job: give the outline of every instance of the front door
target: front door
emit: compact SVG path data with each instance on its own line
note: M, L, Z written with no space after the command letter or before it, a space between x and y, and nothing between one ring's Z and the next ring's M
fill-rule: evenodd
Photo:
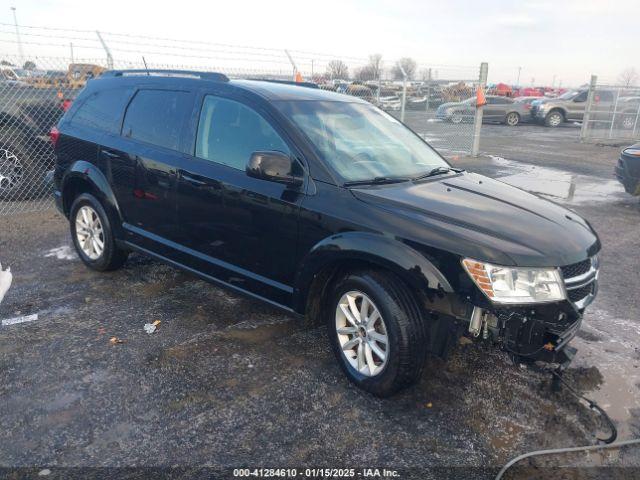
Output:
M179 240L193 267L231 285L285 305L290 305L295 264L299 207L303 194L301 189L291 189L285 185L246 176L246 166L253 151L279 151L291 156L291 149L273 124L266 112L261 112L240 101L206 94L202 100L193 158L179 172L177 196L182 236Z

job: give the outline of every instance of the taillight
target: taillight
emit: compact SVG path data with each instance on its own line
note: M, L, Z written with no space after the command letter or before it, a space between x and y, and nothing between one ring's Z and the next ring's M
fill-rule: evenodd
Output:
M61 103L61 109L65 112L67 112L70 108L73 102L72 100L66 99Z
M53 146L55 147L59 138L60 134L60 133L56 126L53 126L50 131L49 134L50 139Z

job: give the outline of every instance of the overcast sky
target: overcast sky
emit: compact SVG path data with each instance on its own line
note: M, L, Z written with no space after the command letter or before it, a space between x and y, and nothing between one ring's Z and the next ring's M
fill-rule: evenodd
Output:
M440 77L455 71L461 76L473 77L481 60L489 62L490 81L514 83L521 67L521 84L551 84L555 76L556 84L575 85L587 83L591 72L608 81L615 80L624 68L635 67L640 73L640 0L561 0L507 1L418 0L294 1L206 1L184 0L173 2L118 0L93 1L87 0L1 0L0 23L13 23L10 6L16 6L19 24L122 33L249 46L297 50L293 57L307 71L313 58L316 69L321 69L330 56L300 53L304 51L343 56L355 66L357 59L376 52L382 53L387 66L402 55L412 57L423 65L438 66ZM34 34L42 31L22 29L25 52L29 55L68 55L66 35L76 37L76 57L103 57L92 34L52 31L60 37L49 40ZM245 57L235 48L208 50L205 45L178 51L191 56L171 61L194 64L198 57L222 55L248 67L259 66L267 68L270 60L287 61L281 53L265 50L262 59L254 53ZM167 48L153 46L157 41L137 40L148 44L139 49L150 62L158 61ZM4 52L17 52L13 28L3 25L0 48ZM116 58L138 56L135 44L110 44ZM83 49L81 45L94 45L94 50ZM46 42L55 46L34 45ZM119 37L132 43L136 40Z

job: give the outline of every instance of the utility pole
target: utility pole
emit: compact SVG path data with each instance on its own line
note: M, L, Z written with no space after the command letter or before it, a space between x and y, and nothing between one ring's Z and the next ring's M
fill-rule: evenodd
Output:
M521 71L522 67L520 65L518 68L518 73L517 77L516 86L520 87L520 79Z
M427 111L428 112L430 105L431 81L432 75L432 69L428 67L427 84L426 102L425 111Z
M402 74L403 78L403 90L402 97L401 112L400 116L401 122L404 122L405 116L406 95L407 91L407 75L402 65L399 62L398 66Z
M22 64L24 61L24 53L18 25L16 14L16 8L12 6L11 8L13 15L17 41L20 60Z
M479 153L480 134L482 123L484 106L477 105L477 99L476 101L473 142L471 152L472 157L477 157ZM478 89L484 90L486 86L488 74L488 64L484 61L480 66L480 71L478 85Z
M74 64L74 57L73 42L70 42L70 50L71 64Z
M103 39L99 31L96 30L96 33L102 46L106 53L107 57L107 65L109 69L113 69L113 58L109 48Z

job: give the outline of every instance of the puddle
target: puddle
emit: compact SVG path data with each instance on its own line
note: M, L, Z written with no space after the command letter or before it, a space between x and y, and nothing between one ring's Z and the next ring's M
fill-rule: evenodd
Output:
M510 160L498 156L488 155L499 168L496 178L518 188L543 196L555 201L573 204L579 204L623 200L630 198L626 194L622 185L616 180L604 180L597 177L576 174L558 169L531 165Z
M640 408L640 357L637 346L640 342L640 326L631 321L613 317L603 310L592 307L586 314L582 329L602 339L597 341L589 341L579 337L573 340L572 344L579 350L572 367L595 366L603 377L603 382L598 388L587 393L587 397L591 398L607 411L618 427L620 439L628 438L631 433L629 426L632 416L632 410Z

